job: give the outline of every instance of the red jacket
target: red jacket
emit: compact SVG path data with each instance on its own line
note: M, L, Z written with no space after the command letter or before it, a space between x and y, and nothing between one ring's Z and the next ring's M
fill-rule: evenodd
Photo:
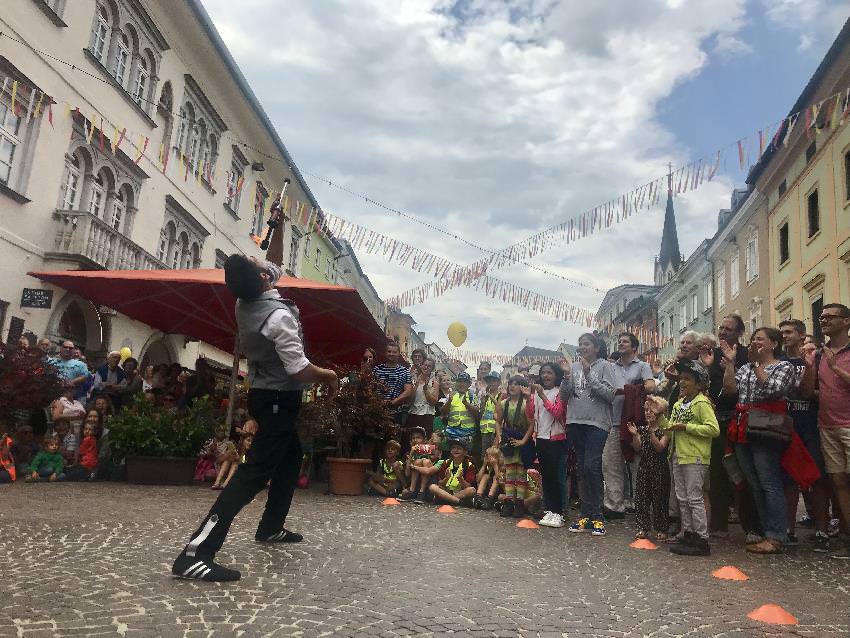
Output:
M97 465L98 459L97 442L95 436L88 436L83 438L79 448L79 459L80 465L90 472L95 469Z

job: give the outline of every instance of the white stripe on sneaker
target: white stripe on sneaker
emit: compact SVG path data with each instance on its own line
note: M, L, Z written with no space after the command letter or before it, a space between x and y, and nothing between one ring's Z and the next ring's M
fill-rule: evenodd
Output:
M202 561L198 561L183 572L183 576L184 576L188 577L189 573L190 572L194 570L198 567L204 564L203 563Z
M215 526L218 522L219 518L217 514L215 514L210 517L197 537L196 537L190 541L186 548L186 555L190 557L195 557L196 551L200 544L204 542L212 531Z
M212 571L211 568L208 567L197 577L201 579L203 578Z
M205 568L206 570L206 565L202 564L201 566L191 572L189 575L190 578L197 578L201 572L203 572Z

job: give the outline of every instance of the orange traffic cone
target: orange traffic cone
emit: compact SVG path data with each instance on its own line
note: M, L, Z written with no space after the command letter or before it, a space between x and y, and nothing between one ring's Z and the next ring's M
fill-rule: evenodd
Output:
M386 506L396 506L400 504L399 500L396 500L398 499L391 497L390 497L383 499L382 504Z
M647 539L638 539L629 545L632 548L646 550L655 550L659 547L651 541Z
M447 505L444 505L438 508L437 507L437 512L444 514L448 514L455 513L455 508L451 506Z
M736 567L732 566L724 566L711 573L714 578L737 581L747 581L749 578L746 574Z
M766 604L754 610L746 615L751 619L768 624L789 625L797 625L799 620L778 605L772 604Z
M539 525L533 521L529 519L522 519L517 523L516 527L526 529L539 529Z

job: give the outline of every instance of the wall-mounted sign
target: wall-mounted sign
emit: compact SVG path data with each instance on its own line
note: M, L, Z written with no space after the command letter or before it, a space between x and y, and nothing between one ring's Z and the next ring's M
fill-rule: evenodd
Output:
M22 294L21 303L21 307L50 309L52 305L53 290L49 289L40 289L24 288Z

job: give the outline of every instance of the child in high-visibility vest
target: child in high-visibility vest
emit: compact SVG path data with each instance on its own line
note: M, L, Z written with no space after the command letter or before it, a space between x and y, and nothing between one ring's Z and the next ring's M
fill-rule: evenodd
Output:
M478 408L470 391L471 383L471 378L469 374L462 372L457 375L455 391L443 407L441 412L446 421L445 435L451 440L458 441L464 441L467 450L471 449L473 439L477 426Z
M373 474L367 483L371 493L384 496L395 496L402 484L404 477L404 464L400 459L401 445L398 441L390 440L386 442L384 456L379 462L378 471Z
M479 423L479 430L481 437L481 444L482 456L494 444L496 436L496 423L501 420L501 399L499 388L501 379L498 373L490 372L483 378L486 382L486 390L481 395L479 407L480 418Z
M451 440L450 445L450 459L442 464L439 481L429 486L429 491L433 494L435 501L468 507L471 507L475 493L476 467L468 456L468 444L462 440Z

